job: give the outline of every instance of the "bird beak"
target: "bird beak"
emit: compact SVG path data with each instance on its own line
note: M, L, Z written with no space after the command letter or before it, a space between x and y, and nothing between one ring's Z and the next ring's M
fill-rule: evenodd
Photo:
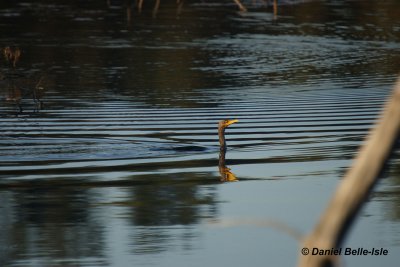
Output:
M227 124L225 125L228 126L235 123L239 121L240 120L234 119L236 120L229 120Z

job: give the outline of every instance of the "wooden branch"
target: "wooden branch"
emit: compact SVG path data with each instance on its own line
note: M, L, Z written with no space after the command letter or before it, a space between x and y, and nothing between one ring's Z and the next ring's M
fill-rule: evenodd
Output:
M273 3L273 12L274 16L277 16L278 14L278 7L277 0L274 0Z
M234 1L237 5L239 7L240 11L245 12L247 11L247 8L239 1L241 0L234 0Z
M138 12L141 13L143 5L143 0L139 0L137 4Z
M310 253L307 255L301 255L298 266L303 267L335 266L337 260L334 256L312 255L311 254L313 248L324 249L340 248L342 240L373 186L378 179L383 168L399 136L400 128L400 78L395 87L392 97L386 104L381 117L377 122L367 138L353 164L339 185L325 212L322 215L319 222L309 236L305 240L301 247L309 249Z

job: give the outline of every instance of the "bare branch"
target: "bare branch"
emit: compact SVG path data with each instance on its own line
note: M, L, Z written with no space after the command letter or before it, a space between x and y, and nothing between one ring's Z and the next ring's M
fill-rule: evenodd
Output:
M353 164L339 185L325 212L322 215L319 222L311 233L305 240L302 246L311 249L315 247L319 249L327 249L338 248L349 227L370 191L378 179L383 168L395 144L400 132L400 78L397 83L392 96L385 106L381 117L371 131L360 151ZM336 262L334 256L310 255L304 256L300 256L299 267L334 266Z

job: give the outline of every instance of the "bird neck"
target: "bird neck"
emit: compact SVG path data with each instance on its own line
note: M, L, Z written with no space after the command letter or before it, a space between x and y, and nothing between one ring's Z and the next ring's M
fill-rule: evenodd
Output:
M220 150L226 151L226 147L225 134L225 128L221 127L218 129L219 135L219 140L220 146Z
M220 150L219 157L219 167L220 171L222 167L222 169L225 168L226 168L225 161L226 150L221 148Z

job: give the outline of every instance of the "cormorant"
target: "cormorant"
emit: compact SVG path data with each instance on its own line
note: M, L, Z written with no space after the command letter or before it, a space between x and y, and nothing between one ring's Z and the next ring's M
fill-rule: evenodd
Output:
M230 181L237 181L236 177L225 164L225 157L227 146L226 148L225 133L225 129L230 125L239 121L235 119L236 120L223 120L219 122L218 127L219 140L220 144L219 165L219 172L221 177L221 181L227 182Z

